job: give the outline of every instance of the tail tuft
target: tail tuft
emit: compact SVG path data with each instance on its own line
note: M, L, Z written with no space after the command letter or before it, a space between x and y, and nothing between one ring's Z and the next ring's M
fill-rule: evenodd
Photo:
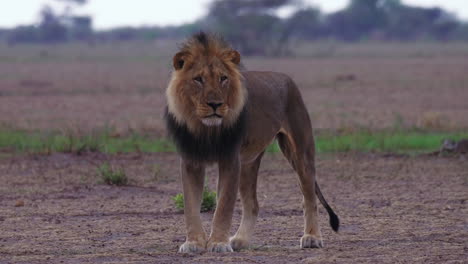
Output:
M340 224L339 218L338 217L333 210L326 201L322 194L317 182L315 184L315 188L317 196L329 215L330 221L330 225L335 232L338 232Z
M339 231L340 221L337 215L332 211L331 210L331 214L329 211L330 223L330 225L335 232L337 232Z

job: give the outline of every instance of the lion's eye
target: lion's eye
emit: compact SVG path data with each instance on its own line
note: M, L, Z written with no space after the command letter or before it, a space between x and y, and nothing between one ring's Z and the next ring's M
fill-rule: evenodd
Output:
M227 80L228 78L228 77L223 75L223 76L220 77L220 82L223 82Z
M203 84L203 80L201 76L196 76L198 77L193 78L193 80L201 84Z

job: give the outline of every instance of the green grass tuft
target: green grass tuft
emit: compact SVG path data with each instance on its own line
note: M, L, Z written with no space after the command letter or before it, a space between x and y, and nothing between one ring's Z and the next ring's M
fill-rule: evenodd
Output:
M201 212L206 212L214 210L216 206L216 192L211 191L210 192L206 186L203 191L202 197ZM182 210L184 209L184 198L183 194L179 193L173 197L172 198L174 202L177 209Z
M108 163L103 163L98 169L98 173L103 181L105 183L111 185L123 186L128 184L128 179L125 172L122 168L117 169L113 169Z

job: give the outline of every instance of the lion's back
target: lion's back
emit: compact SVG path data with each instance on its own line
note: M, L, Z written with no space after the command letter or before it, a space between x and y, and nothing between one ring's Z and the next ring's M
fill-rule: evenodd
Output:
M273 107L270 111L274 110L285 109L290 90L295 88L295 85L289 76L285 74L276 72L247 71L242 73L245 79L245 83L248 93L248 103L250 107L257 109L261 107L265 111Z

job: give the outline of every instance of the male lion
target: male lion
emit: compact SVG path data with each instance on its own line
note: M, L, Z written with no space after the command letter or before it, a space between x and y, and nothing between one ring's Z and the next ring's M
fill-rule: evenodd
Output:
M258 72L240 71L240 54L217 36L200 32L190 38L173 58L174 70L166 92L168 104L166 114L167 129L174 141L181 156L181 174L183 186L187 235L186 242L180 247L179 252L198 252L206 250L213 252L229 252L247 247L252 235L259 209L256 194L257 175L259 166L266 147L276 138L282 151L297 173L302 191L305 223L304 234L300 241L301 248L319 248L323 246L321 234L318 223L317 196L330 215L330 224L336 232L340 226L338 218L323 197L315 178L315 165L314 161L315 147L310 120L299 91L294 82L285 74L269 72ZM201 199L204 186L204 176L205 166L217 162L219 169L217 192L217 207L215 211L210 235L208 239L203 229L200 214ZM240 192L243 208L241 224L235 236L229 239L229 233L238 188Z

